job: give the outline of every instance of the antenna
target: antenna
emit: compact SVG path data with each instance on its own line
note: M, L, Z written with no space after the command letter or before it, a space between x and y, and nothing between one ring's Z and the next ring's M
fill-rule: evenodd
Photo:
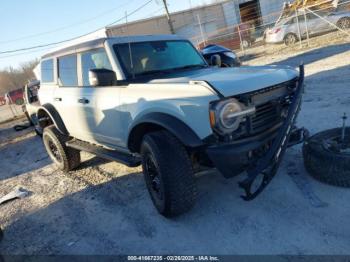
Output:
M131 45L131 41L130 36L129 38L128 44L129 50L130 60L130 64L132 76L133 80L135 77L133 62L132 52ZM128 28L128 15L126 10L125 15L126 23L126 27L127 35L129 36Z

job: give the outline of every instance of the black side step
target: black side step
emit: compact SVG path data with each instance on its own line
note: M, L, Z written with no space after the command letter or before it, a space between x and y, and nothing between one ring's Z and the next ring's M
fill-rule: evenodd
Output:
M99 157L110 160L115 161L128 166L131 167L136 167L140 165L141 163L141 159L131 154L123 153L118 151L110 150L104 148L99 146L93 145L89 143L74 139L71 140L66 142L66 146L91 153Z

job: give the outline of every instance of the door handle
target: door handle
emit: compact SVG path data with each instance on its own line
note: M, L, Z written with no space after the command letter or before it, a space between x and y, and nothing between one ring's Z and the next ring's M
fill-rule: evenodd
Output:
M60 101L58 102L62 101L62 98L58 97L57 97L54 98L55 101Z
M78 103L87 104L89 103L89 100L85 98L80 98L79 100L78 98Z

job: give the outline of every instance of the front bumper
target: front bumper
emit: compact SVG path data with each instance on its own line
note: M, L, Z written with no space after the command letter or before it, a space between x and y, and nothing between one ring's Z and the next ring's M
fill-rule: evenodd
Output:
M251 200L261 193L277 172L279 165L286 150L293 131L295 131L294 126L297 115L300 109L303 89L304 73L304 66L300 65L300 73L296 90L293 99L290 104L286 118L280 126L276 126L260 135L233 143L222 145L209 146L206 150L207 154L214 165L225 177L231 177L239 174L246 170L247 172L247 178L238 184L245 190L245 196L241 196L246 200ZM252 192L252 184L261 174L263 177L260 184L254 192Z
M284 36L281 32L276 34L272 33L266 32L265 39L265 43L270 44L278 44L283 43L284 40Z
M241 140L235 143L231 143L223 145L216 145L208 147L206 151L210 159L214 164L217 169L221 172L224 177L229 178L240 174L249 167L252 161L253 155L254 152L263 151L265 146L266 146L277 136L278 130L282 125L278 125L267 131L257 136L251 137L249 139Z

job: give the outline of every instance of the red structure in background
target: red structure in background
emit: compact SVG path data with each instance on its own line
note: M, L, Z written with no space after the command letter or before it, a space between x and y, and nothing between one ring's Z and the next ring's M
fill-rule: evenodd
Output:
M18 89L11 91L4 96L8 98L8 102L9 104L13 104L22 105L24 101L23 96L23 90L22 89Z

